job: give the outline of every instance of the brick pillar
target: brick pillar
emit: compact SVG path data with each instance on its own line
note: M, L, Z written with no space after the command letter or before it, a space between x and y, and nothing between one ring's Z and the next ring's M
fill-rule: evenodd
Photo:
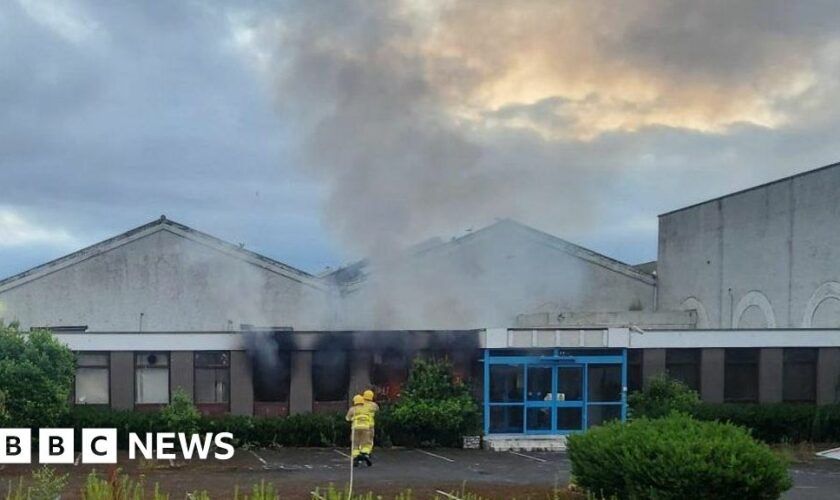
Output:
M173 395L178 389L187 394L191 401L194 399L194 351L174 351L170 353L171 358L170 363L170 391Z
M134 353L129 351L110 352L110 404L112 408L122 410L130 410L134 408L135 397L134 392Z
M245 351L231 351L230 368L230 412L234 415L253 415L254 402L253 371L251 363Z
M823 347L818 350L817 373L817 404L829 404L840 402L838 396L840 380L840 348L836 347Z
M293 351L290 353L291 363L291 382L289 408L290 414L311 413L313 406L313 388L312 373L313 351Z
M366 351L358 351L354 350L349 352L350 358L350 381L348 389L348 401L350 401L355 394L360 394L366 389L371 388L370 371L373 359L371 353Z
M713 403L721 403L724 399L724 349L720 348L708 348L701 351L701 399L706 402Z
M783 367L783 349L779 348L761 348L759 356L759 402L765 403L782 402Z

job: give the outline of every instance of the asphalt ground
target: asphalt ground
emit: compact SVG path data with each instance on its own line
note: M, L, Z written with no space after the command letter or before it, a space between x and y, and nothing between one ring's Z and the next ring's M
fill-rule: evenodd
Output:
M373 491L386 497L410 488L415 499L428 498L438 492L458 492L464 487L485 497L502 499L523 498L545 499L556 489L563 489L568 484L570 465L565 453L528 452L523 453L438 449L391 448L374 450L374 467L361 467L354 469L354 491L361 493ZM282 449L237 450L233 459L227 461L167 460L158 461L128 460L125 454L120 455L119 468L135 477L143 476L147 492L156 483L175 500L192 491L207 490L213 498L232 498L235 484L244 492L260 481L273 482L282 499L310 499L313 489L331 484L342 487L349 481L350 465L348 450L328 448L286 448ZM790 467L795 487L785 495L786 499L840 498L840 461L817 459ZM103 474L109 474L116 466L79 464L55 466L60 472L71 474L64 499L80 498L79 492L88 473L94 469ZM29 473L34 466L8 465L0 469L0 498L4 498L9 481Z

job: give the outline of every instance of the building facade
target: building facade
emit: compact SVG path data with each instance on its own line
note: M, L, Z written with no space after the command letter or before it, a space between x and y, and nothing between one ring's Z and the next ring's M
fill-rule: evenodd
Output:
M469 381L484 409L485 434L563 434L626 415L626 397L652 375L667 373L685 382L709 402L786 402L826 404L840 401L840 231L835 221L840 211L840 163L660 215L659 261L633 267L515 222L503 221L453 240L427 242L385 266L361 262L318 277L164 218L0 282L0 317L28 328L48 327L78 355L74 402L122 409L153 410L169 402L174 391L182 390L206 413L277 415L340 410L362 388L375 387L381 399L396 399L414 357L450 358L459 377Z

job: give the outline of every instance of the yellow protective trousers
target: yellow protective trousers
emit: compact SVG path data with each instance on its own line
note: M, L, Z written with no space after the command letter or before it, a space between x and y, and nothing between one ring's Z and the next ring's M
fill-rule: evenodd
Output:
M371 454L373 447L373 429L367 428L368 429L357 428L352 430L353 448L351 454L354 459L361 454Z

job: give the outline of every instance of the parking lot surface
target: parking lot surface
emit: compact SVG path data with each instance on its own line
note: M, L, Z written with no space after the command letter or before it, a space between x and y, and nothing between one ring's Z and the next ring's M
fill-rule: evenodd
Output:
M556 489L566 488L570 475L570 465L565 453L523 453L436 449L391 448L375 450L373 467L354 468L354 490L360 493L371 491L387 496L411 488L415 498L427 498L437 492L458 492L464 487L488 498L546 498ZM331 484L342 487L349 481L350 461L347 450L330 448L283 448L279 449L237 450L234 458L227 461L183 461L129 461L125 455L120 456L120 468L135 477L142 475L148 491L156 483L174 499L183 498L187 492L206 490L215 498L232 498L235 485L247 492L253 484L263 481L274 483L282 499L308 499L313 489ZM794 466L790 470L796 486L784 496L788 499L840 498L840 461L820 460ZM79 491L88 473L94 469L108 475L115 466L96 466L80 464L75 466L57 466L61 473L70 473L70 481L64 498L79 498ZM9 480L29 473L31 466L6 466L0 472L0 497L4 497Z

